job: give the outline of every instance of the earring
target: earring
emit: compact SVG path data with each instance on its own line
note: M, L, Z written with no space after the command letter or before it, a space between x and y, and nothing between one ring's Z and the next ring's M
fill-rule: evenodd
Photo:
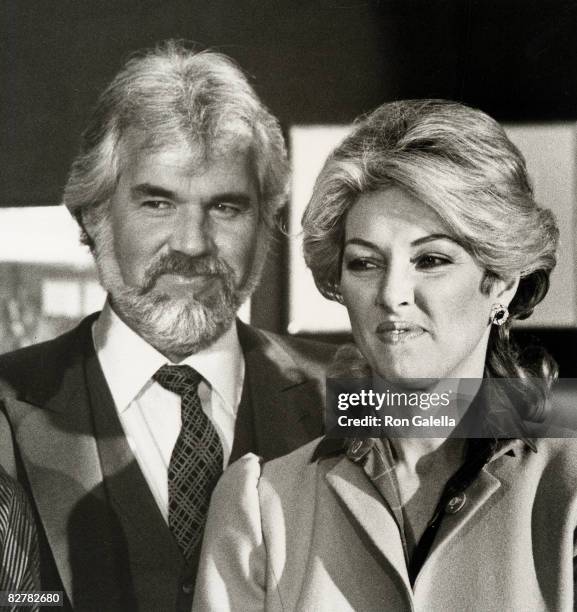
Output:
M496 303L492 305L490 316L490 321L492 325L502 326L507 320L509 316L509 312L506 306L499 303Z

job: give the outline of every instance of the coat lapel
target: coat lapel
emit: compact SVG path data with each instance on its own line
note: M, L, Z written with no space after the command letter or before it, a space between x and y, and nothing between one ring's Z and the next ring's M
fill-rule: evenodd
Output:
M103 478L94 437L80 362L74 368L67 371L58 393L47 402L43 408L9 398L5 405L12 424L15 439L34 500L64 588L74 608L88 605L88 609L96 609L99 600L103 603L109 598L108 609L120 609L121 594L116 585L114 557L114 527L102 483ZM92 600L88 602L87 593L92 593ZM94 593L100 593L95 602Z
M97 439L97 445L106 487L112 505L126 526L125 532L133 532L137 534L147 533L147 542L140 555L149 557L147 565L152 567L159 562L160 558L172 558L175 573L179 573L184 560L150 490L143 474L130 447L115 409L113 401L96 356L92 355L87 362L87 374L90 399L92 405Z
M352 517L397 574L409 593L411 589L401 540L396 522L384 505L381 496L367 478L362 469L344 456L326 475L326 479L329 485L348 509Z
M75 609L96 610L124 610L129 602L119 579L117 544L120 527L110 507L104 486L88 396L85 368L86 357L91 349L91 325L95 317L89 317L75 330L50 343L50 347L43 350L40 368L30 371L30 381L19 398L7 396L3 402L9 419L20 460L63 587ZM43 565L52 561L42 558Z
M476 516L483 511L489 501L497 492L501 486L500 480L488 471L486 466L479 474L477 478L466 490L466 501L462 508L454 514L446 513L443 519L428 556L415 582L415 593L420 582L427 579L427 570L438 565L438 560L444 553L453 538L457 537L466 525Z
M323 414L324 381L314 377L306 370L306 364L297 364L291 355L273 338L245 326L239 326L239 335L245 359L245 386L241 408L250 405L253 418L254 447L250 449L268 460L290 452L322 434L323 428L322 414Z
M327 482L350 512L351 516L370 539L376 548L394 569L406 587L408 594L412 593L407 568L397 524L384 505L381 497L357 465L343 457L326 475ZM416 594L420 581L426 580L428 568L438 566L438 557L443 554L453 537L457 537L464 526L483 510L487 503L500 489L501 482L492 474L484 468L476 481L466 490L467 501L461 510L454 514L447 514L443 520L430 552L415 582L414 589Z

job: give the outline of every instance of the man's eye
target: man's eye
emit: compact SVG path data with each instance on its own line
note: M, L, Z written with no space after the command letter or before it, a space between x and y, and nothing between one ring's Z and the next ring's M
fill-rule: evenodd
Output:
M169 210L172 206L171 202L163 200L148 200L143 202L142 201L142 206L149 209L156 210Z
M368 259L364 258L354 258L346 261L345 262L346 269L355 272L359 272L371 270L376 269L377 267L376 263Z
M428 255L423 255L417 258L415 264L418 269L432 269L441 267L450 264L451 260L443 256L438 255L426 254Z
M215 203L212 207L212 209L218 216L227 218L234 217L238 215L242 212L242 207L238 205L224 202Z

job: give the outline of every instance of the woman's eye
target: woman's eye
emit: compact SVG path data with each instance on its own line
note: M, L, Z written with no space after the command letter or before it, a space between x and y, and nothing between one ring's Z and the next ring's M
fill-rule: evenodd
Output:
M451 262L449 259L443 256L429 254L418 257L415 264L418 269L431 269L441 267L450 264Z
M368 259L362 258L356 258L345 261L345 265L347 270L354 271L363 271L376 269L377 267L376 263Z

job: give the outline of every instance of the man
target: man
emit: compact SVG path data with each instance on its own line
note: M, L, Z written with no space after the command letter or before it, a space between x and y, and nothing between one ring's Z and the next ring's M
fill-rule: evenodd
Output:
M11 386L3 401L11 443L0 446L4 461L30 490L41 524L43 588L63 587L74 610L190 610L199 549L210 493L224 466L250 450L267 459L287 453L321 433L323 369L333 350L323 345L282 338L234 322L238 308L256 287L265 259L274 217L285 199L287 179L286 151L280 129L234 63L216 53L195 53L171 42L129 61L103 93L83 137L81 151L72 166L63 201L79 222L84 242L91 247L108 300L101 313L84 320L77 329L56 339L0 358L0 376Z

